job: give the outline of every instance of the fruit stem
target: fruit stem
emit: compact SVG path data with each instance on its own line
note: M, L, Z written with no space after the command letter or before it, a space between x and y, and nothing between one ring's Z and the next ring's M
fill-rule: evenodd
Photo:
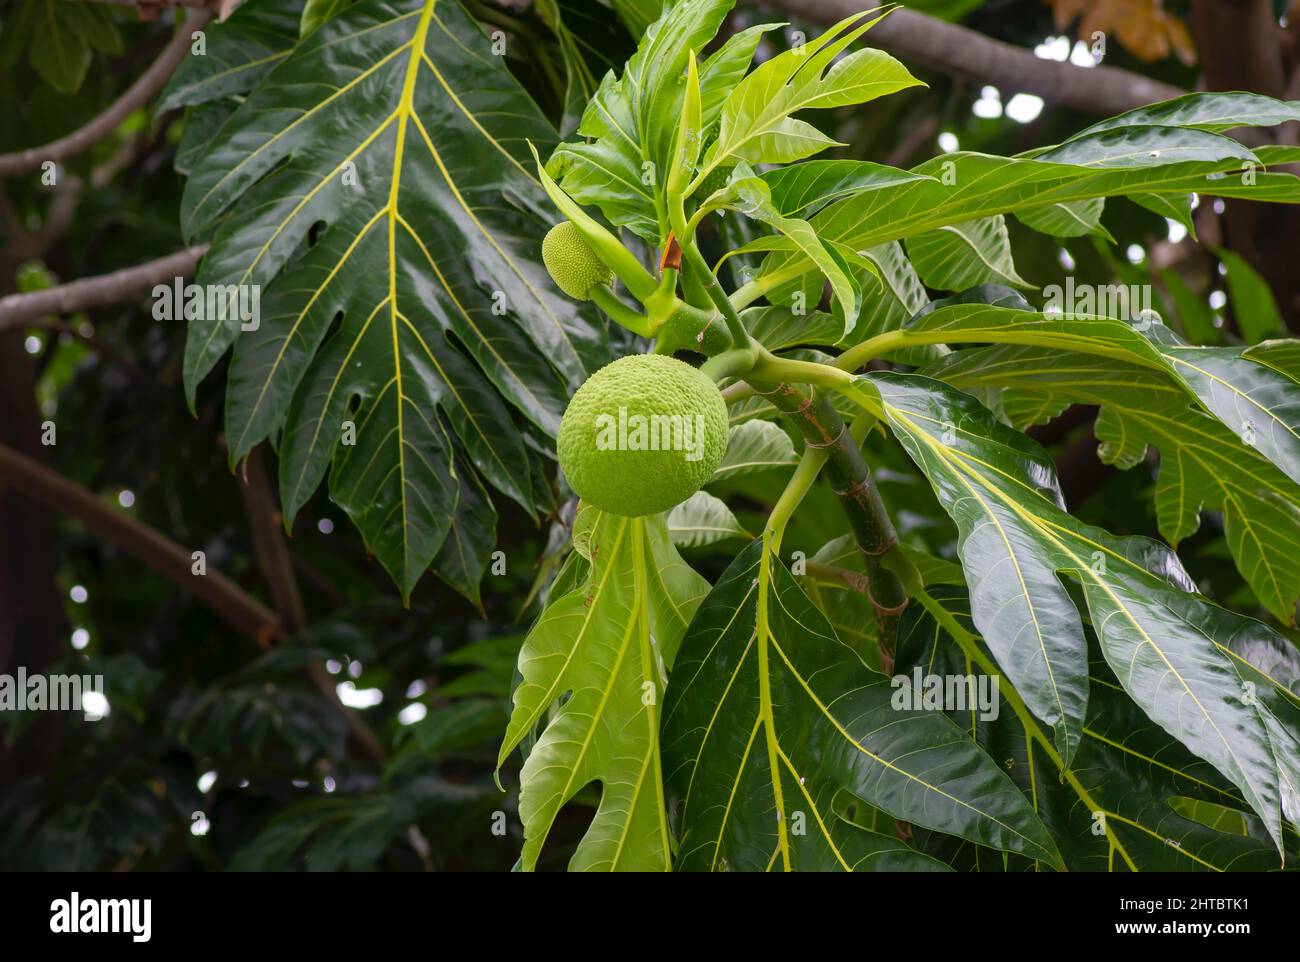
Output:
M680 247L687 266L725 320L730 334L733 348L752 350L753 346L736 308L698 249L693 233L688 230L682 195L670 198L673 202L670 219L676 241Z
M536 146L528 142L536 165L537 175L549 197L562 214L578 228L595 254L623 283L632 295L642 302L656 290L657 282L616 236L589 215L558 186L548 173L537 152Z
M700 368L701 372L716 382L720 382L726 379L743 375L752 368L756 359L756 354L752 349L744 348L732 348L713 357L704 363Z
M635 311L618 298L607 285L598 285L591 290L590 299L607 315L618 324L641 336L650 337L655 333L652 319Z

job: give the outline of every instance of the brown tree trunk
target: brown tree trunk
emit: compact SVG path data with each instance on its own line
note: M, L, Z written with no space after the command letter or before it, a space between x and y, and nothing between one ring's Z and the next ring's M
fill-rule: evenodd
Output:
M13 676L22 664L29 673L43 671L57 656L63 623L56 586L57 558L55 540L55 520L51 513L11 489L0 484L0 672ZM46 451L40 441L40 415L36 405L34 368L24 348L24 331L12 331L0 335L0 442L44 462ZM10 752L0 746L0 784L45 766L55 750L57 735L56 713L45 712Z
M1211 91L1245 90L1285 100L1292 80L1284 52L1285 36L1273 14L1271 0L1193 0L1192 17L1201 56L1204 86ZM1300 207L1230 199L1225 205L1225 243L1248 260L1269 284L1290 329L1300 333L1300 270L1296 269L1296 244L1300 234ZM1296 143L1296 125L1289 124L1279 128L1250 130L1251 138L1241 138L1255 147L1264 143Z

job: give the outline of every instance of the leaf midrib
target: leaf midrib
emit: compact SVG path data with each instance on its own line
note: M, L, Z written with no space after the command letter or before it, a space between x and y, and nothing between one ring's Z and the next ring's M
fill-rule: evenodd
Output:
M1089 580L1109 596L1116 609L1121 612L1129 623L1141 636L1146 645L1155 652L1210 726L1241 774L1242 778L1253 784L1235 750L1182 675L1171 663L1163 650L1151 637L1105 581L1097 577L1090 566L1085 563L1059 539L1047 531L1047 526L1058 527L1045 519L1040 520L1024 512L1003 492L995 485L988 485L988 489L1024 522L1037 530L1073 560L1081 578L1090 575ZM914 436L920 437L938 456L955 470L969 473L978 478L969 467L945 457L944 452L924 430L912 425ZM1096 543L1073 531L1071 535L1092 546ZM905 421L911 420L895 407L895 413L900 414ZM1095 545L1102 550L1107 550L1101 545Z

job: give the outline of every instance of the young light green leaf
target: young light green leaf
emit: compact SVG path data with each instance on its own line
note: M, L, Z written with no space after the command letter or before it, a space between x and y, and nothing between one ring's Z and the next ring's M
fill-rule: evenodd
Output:
M1016 218L1030 228L1052 236L1066 238L1095 235L1113 242L1113 238L1100 222L1105 206L1104 198L1094 198L1089 200L1056 204L1046 207L1017 212Z
M836 143L812 126L791 116L800 110L859 104L919 84L897 60L877 49L862 49L836 61L835 57L885 15L864 21L868 14L854 14L831 27L818 38L784 52L763 63L738 84L722 106L718 138L706 154L702 170L693 187L722 162L744 160L753 163L783 163L806 157Z
M755 52L764 34L785 25L778 22L752 26L731 35L718 50L705 59L700 69L700 77L702 108L701 131L708 131L715 125L725 100L749 69Z
M785 430L777 424L769 421L755 420L746 423L730 431L727 449L710 483L754 472L794 466L798 460L793 444Z
M589 510L580 548L590 559L589 577L578 588L552 600L525 640L519 656L521 680L514 694L514 709L498 758L499 767L530 730L546 719L544 732L527 756L521 775L519 812L524 825L523 868L533 870L558 812L579 790L593 781L601 783L601 802L569 865L572 870L669 870L671 850L663 798L659 738L660 705L670 665L693 611L709 588L705 581L681 561L671 543L664 515L632 519Z
M864 304L870 303L871 309L860 312L859 322L849 336L842 341L846 345L860 342L872 336L902 327L929 302L929 294L900 243L890 242L865 250L862 255L876 266L875 276L866 276L862 278ZM910 363L917 360L904 354L900 358Z
M684 89L682 78L690 55L700 52L714 36L735 0L699 0L671 3L648 29L621 76L607 74L583 115L577 133L588 141L561 144L548 162L548 171L578 203L598 207L615 226L625 227L653 245L663 244L669 229L662 188L672 164Z
M983 284L1002 284L1020 287L1031 286L1017 274L1011 252L1010 242L1004 218L997 216L969 221L913 236L907 240L907 250L912 263L923 282L929 287L951 291L960 291Z
M770 188L766 182L742 167L726 188L713 195L698 209L691 222L692 229L710 210L730 209L775 228L790 241L801 254L808 257L830 282L837 310L842 322L842 330L846 335L856 321L860 302L856 285L844 257L832 246L824 245L809 222L800 218L783 216L772 202Z
M833 201L847 196L924 179L926 175L864 161L846 160L820 160L781 167L761 175L770 187L772 203L783 215L809 218Z
M701 89L695 54L691 51L687 60L683 98L680 111L673 162L668 172L665 188L669 204L680 203L685 188L689 184L702 148L704 133L701 118Z
M730 538L747 538L751 537L740 524L725 502L704 491L698 491L668 513L667 521L668 531L674 545L683 548L705 547Z

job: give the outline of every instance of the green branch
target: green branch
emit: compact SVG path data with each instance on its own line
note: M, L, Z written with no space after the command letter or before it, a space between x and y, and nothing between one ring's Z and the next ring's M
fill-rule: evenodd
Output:
M824 394L809 392L794 384L780 383L772 385L754 384L755 392L768 400L794 423L804 439L806 450L825 453L827 478L848 517L853 535L864 560L868 596L876 616L878 645L888 665L892 663L899 618L908 603L909 589L921 582L912 565L898 549L898 536L859 445L873 420L863 415L851 430Z

